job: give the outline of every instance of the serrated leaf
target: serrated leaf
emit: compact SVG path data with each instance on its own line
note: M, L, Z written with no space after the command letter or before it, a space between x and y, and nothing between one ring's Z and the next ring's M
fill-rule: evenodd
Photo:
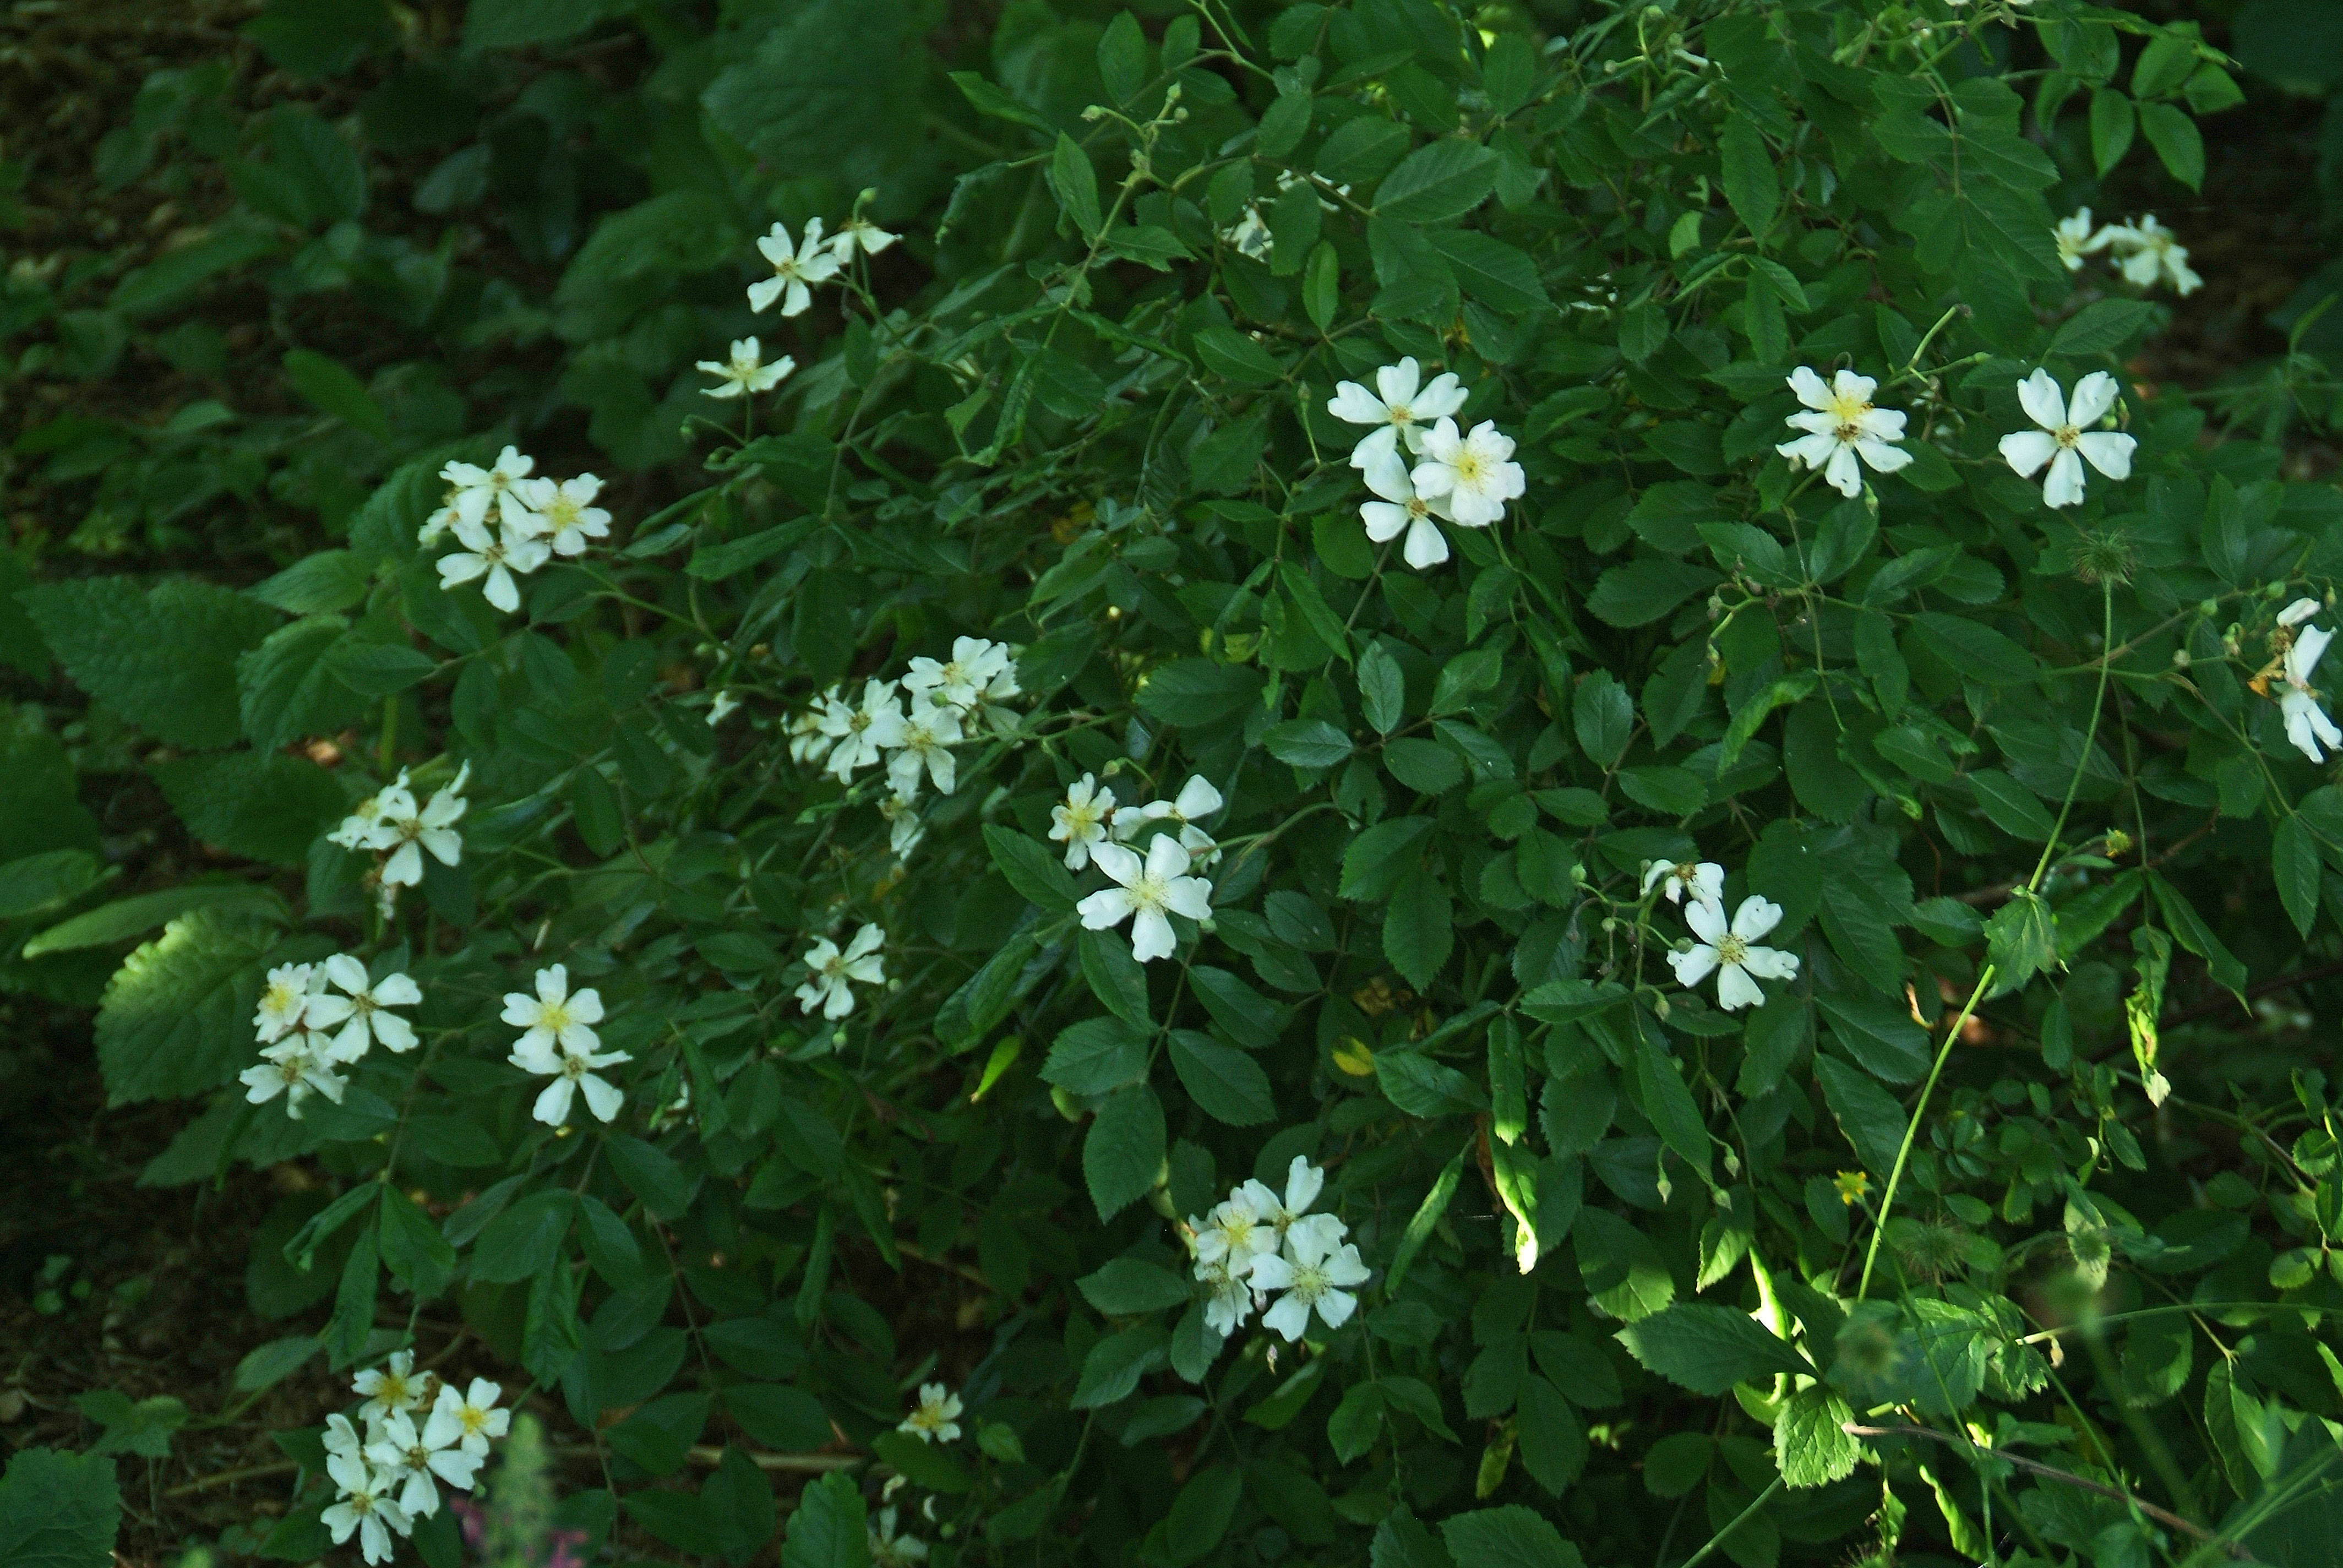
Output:
M200 1094L228 1081L251 1060L254 1048L250 1021L276 932L248 917L201 909L173 920L161 936L134 951L108 983L96 1021L97 1051L111 1105ZM303 957L319 956L323 940L308 939L298 944Z
M1452 136L1434 141L1409 155L1384 179L1376 191L1374 207L1377 216L1413 223L1443 223L1460 217L1482 203L1495 187L1498 160L1495 154L1477 142Z
M1032 839L1001 824L985 824L983 837L993 863L1016 891L1042 910L1061 913L1072 910L1078 901L1076 886L1059 852Z
M1151 1088L1137 1083L1111 1094L1100 1108L1084 1140L1082 1161L1086 1183L1101 1220L1109 1219L1151 1189L1164 1163L1165 1127L1161 1103Z
M1697 1303L1677 1303L1621 1329L1616 1336L1645 1368L1700 1394L1721 1395L1738 1383L1774 1374L1812 1373L1815 1369L1788 1344L1741 1310Z
M156 739L196 749L232 745L240 734L236 668L239 655L259 645L278 624L274 611L246 597L206 584L181 579L167 581L144 594L127 578L114 577L42 584L19 596L52 651L79 687Z

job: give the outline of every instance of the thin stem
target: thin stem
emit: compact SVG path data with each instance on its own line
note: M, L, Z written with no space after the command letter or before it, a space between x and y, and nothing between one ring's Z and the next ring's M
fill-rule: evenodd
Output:
M1678 1568L1694 1568L1716 1551L1730 1535L1767 1503L1785 1486L1784 1479L1778 1474L1765 1490L1722 1530L1718 1532L1702 1547L1684 1562Z

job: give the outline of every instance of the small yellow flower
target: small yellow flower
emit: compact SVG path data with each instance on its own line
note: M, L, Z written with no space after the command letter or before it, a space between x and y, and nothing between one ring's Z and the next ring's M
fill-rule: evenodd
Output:
M1852 1207L1868 1195L1869 1179L1867 1172L1857 1171L1842 1171L1837 1173L1834 1181L1834 1187L1844 1204Z

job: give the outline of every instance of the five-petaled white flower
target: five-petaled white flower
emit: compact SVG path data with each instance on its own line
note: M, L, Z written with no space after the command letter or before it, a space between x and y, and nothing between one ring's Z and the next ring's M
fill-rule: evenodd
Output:
M1350 465L1364 470L1380 457L1396 454L1403 439L1408 454L1422 452L1432 422L1456 414L1468 397L1454 373L1442 373L1427 386L1421 385L1421 368L1412 355L1375 371L1376 391L1371 392L1360 382L1338 381L1335 395L1327 405L1328 413L1345 422L1377 427L1354 447Z
M1225 803L1218 789L1201 775L1192 775L1172 800L1160 799L1115 810L1112 824L1115 838L1121 840L1136 839L1151 823L1162 823L1176 829L1180 844L1196 867L1208 867L1217 861L1222 851L1213 838L1198 824L1198 819L1219 812Z
M597 498L604 481L589 472L558 483L549 478L526 479L517 486L536 518L538 530L554 554L566 558L579 556L588 548L588 541L608 537L612 514L591 504Z
M493 465L486 469L469 463L451 461L442 467L438 477L450 487L445 504L457 514L450 521L482 522L494 506L504 521L526 528L526 506L516 493L515 485L533 473L534 460L508 444Z
M1912 461L1912 455L1892 444L1903 440L1907 417L1905 412L1875 408L1870 400L1877 382L1841 367L1827 384L1811 367L1800 366L1787 379L1805 408L1784 421L1806 434L1777 446L1776 451L1796 466L1821 470L1825 482L1849 498L1861 495L1863 485L1858 460L1882 474L1898 471Z
M1420 571L1448 561L1451 550L1436 519L1443 516L1439 502L1417 494L1407 462L1395 452L1386 450L1366 467L1363 477L1367 487L1380 498L1361 503L1359 510L1368 538L1376 544L1386 544L1403 534L1403 557L1410 567Z
M254 1023L260 1042L273 1043L300 1024L309 997L313 966L307 964L287 964L269 969Z
M845 783L856 770L880 761L884 753L901 746L905 723L895 682L867 678L860 705L851 705L833 696L827 696L819 728L833 740L827 769Z
M888 761L888 778L897 798L905 801L915 799L923 770L940 792L949 795L956 789L956 760L950 748L963 739L960 709L942 704L915 705L902 725L900 747Z
M454 826L464 815L468 804L461 796L468 779L468 761L449 784L441 788L418 809L403 770L396 783L377 794L376 823L366 842L367 849L389 851L380 877L386 888L418 885L423 872L421 851L427 849L446 866L458 865L463 840Z
M1504 502L1521 497L1526 489L1523 467L1511 460L1515 442L1498 432L1493 422L1484 421L1461 435L1453 420L1443 416L1423 436L1418 462L1410 473L1416 493L1439 506L1443 516L1460 526L1483 528L1503 518Z
M528 575L542 567L550 557L552 547L546 539L527 530L526 525L507 515L492 532L488 523L458 518L454 531L464 548L438 558L437 565L443 590L485 577L484 598L498 609L510 614L519 608L519 596L513 574Z
M802 958L810 973L794 994L807 1015L820 1010L825 1019L834 1020L850 1015L855 1004L851 984L879 985L884 983L883 955L884 932L877 924L865 923L842 950L828 937L820 938Z
M333 1025L319 1021L319 1002L331 1002L346 1022L335 1039L329 1055L337 1061L352 1061L365 1055L371 1043L377 1042L396 1053L413 1050L418 1041L410 1022L386 1010L417 1005L423 995L414 980L403 973L394 973L370 985L366 963L350 954L337 954L324 960L323 975L347 995L344 998L327 996L312 1000L308 1025L320 1030Z
M810 287L834 277L840 267L840 258L824 240L821 220L817 217L808 222L801 243L793 248L787 227L777 220L767 235L757 241L757 247L774 269L774 276L749 286L748 297L753 311L763 312L780 298L782 317L790 317L804 312L810 304Z
M1743 901L1728 925L1722 904L1696 900L1685 909L1685 920L1701 940L1687 950L1667 956L1679 983L1692 989L1713 971L1717 972L1717 998L1721 1009L1729 1011L1764 1003L1765 995L1750 977L1785 980L1796 978L1800 959L1793 952L1755 945L1778 924L1784 915L1781 907L1754 894Z
M1322 1168L1312 1165L1306 1156L1295 1155L1290 1162L1283 1193L1280 1194L1257 1179L1248 1179L1238 1191L1252 1204L1261 1223L1270 1229L1273 1244L1283 1240L1293 1226L1304 1217L1324 1188L1325 1173Z
M1254 1194L1241 1186L1201 1220L1192 1217L1188 1222L1197 1260L1196 1277L1208 1280L1215 1270L1232 1279L1246 1279L1257 1260L1276 1251L1282 1236L1274 1222L1265 1218ZM1273 1203L1276 1195L1268 1194Z
M407 1513L389 1496L396 1480L377 1473L362 1455L334 1452L327 1457L327 1473L341 1495L319 1516L337 1545L347 1543L355 1532L359 1536L364 1560L370 1564L388 1562L393 1555L392 1534L411 1535L413 1523Z
M787 355L769 365L761 361L761 345L756 336L732 341L728 361L696 361L696 369L719 377L719 386L703 389L703 395L720 400L768 391L796 369L794 357Z
M592 1052L600 1043L591 1026L603 1020L604 1010L597 990L588 988L571 993L565 964L557 963L538 970L534 978L535 996L518 991L505 994L501 1021L525 1030L515 1049L534 1053L549 1051L558 1044L566 1050L581 1054Z
M429 1425L419 1433L408 1412L394 1412L375 1430L375 1439L363 1452L381 1482L400 1487L397 1504L410 1516L429 1517L436 1513L440 1502L436 1483L441 1481L460 1491L470 1491L481 1459L451 1442L433 1443L428 1437Z
M2314 764L2325 761L2323 749L2343 747L2343 732L2319 706L2318 691L2310 684L2310 678L2336 633L2304 623L2321 610L2320 601L2306 598L2296 600L2278 615L2279 625L2295 629L2283 656L2281 669L2284 689L2278 699L2288 739Z
M436 1449L459 1444L463 1451L477 1457L486 1457L491 1440L507 1434L511 1412L495 1406L501 1392L499 1384L477 1377L460 1394L452 1383L442 1383L425 1430L425 1443Z
M1144 860L1135 852L1111 842L1092 846L1091 859L1118 886L1089 894L1077 907L1085 929L1106 930L1131 918L1133 957L1141 963L1172 955L1177 944L1167 911L1201 920L1210 918L1211 882L1189 875L1190 853L1170 836L1158 836L1150 843Z
M2151 214L2132 223L2111 226L2107 233L2120 273L2134 285L2146 287L2161 281L2169 284L2177 295L2186 297L2202 286L2202 278L2187 265L2188 250L2177 243L2176 235Z
M1647 895L1656 884L1665 880L1664 895L1671 903L1681 903L1686 892L1698 903L1721 904L1725 874L1722 865L1712 862L1670 863L1657 860L1646 864L1640 890Z
M941 662L927 657L912 657L900 683L917 708L922 696L931 703L946 704L963 710L974 708L990 685L1011 668L1007 646L980 638L956 637L950 659Z
M1052 825L1049 838L1065 843L1064 863L1068 869L1080 870L1089 864L1093 848L1107 841L1107 824L1115 815L1115 797L1111 789L1099 787L1092 774L1087 773L1068 788L1065 799L1051 809Z
M2021 477L2029 477L2048 463L2044 487L2044 504L2054 508L2080 504L2085 495L2084 460L2111 480L2127 479L2136 442L2130 435L2090 429L2114 405L2119 390L2115 378L2105 371L2091 372L2075 384L2071 399L2064 398L2056 379L2038 367L2016 387L2022 407L2041 428L2007 434L1999 441L1999 452Z
M391 1414L420 1409L426 1399L425 1377L416 1374L412 1350L392 1352L382 1366L362 1370L354 1376L352 1389L365 1401L360 1412L371 1423L385 1420Z
M850 262L857 249L866 256L873 256L884 251L896 242L900 236L881 228L858 211L846 221L830 241L830 251L841 265Z
M911 1434L924 1442L957 1441L961 1432L957 1422L963 1410L962 1401L940 1382L920 1385L916 1408L900 1422L897 1430Z
M598 1075L598 1070L632 1060L631 1053L624 1051L596 1052L589 1050L574 1050L567 1044L533 1043L538 1033L533 1030L513 1050L507 1060L527 1072L553 1078L533 1104L532 1117L549 1126L561 1126L568 1119L575 1094L582 1092L591 1113L605 1124L614 1121L624 1101L623 1091ZM581 991L578 1000L595 997L594 991Z
M1289 1342L1300 1339L1308 1327L1312 1312L1331 1329L1339 1328L1353 1314L1357 1301L1351 1289L1365 1282L1372 1272L1362 1261L1355 1244L1341 1241L1345 1227L1330 1214L1301 1219L1286 1234L1283 1252L1256 1258L1248 1282L1256 1291L1281 1291L1284 1292L1262 1315L1263 1325L1281 1333Z
M2054 231L2054 236L2062 261L2068 271L2080 271L2086 257L2107 248L2116 236L2118 226L2095 226L2091 208L2085 206L2057 223Z
M338 1104L347 1081L333 1071L331 1061L312 1048L309 1035L302 1034L282 1040L260 1051L262 1061L241 1071L238 1081L247 1087L247 1101L257 1105L285 1093L288 1118L301 1120L302 1103L314 1091Z

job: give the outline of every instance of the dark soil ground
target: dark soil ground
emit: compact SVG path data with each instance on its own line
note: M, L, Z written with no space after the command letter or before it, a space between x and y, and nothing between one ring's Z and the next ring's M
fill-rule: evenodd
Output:
M247 1350L302 1324L263 1322L247 1308L244 1275L253 1233L280 1193L312 1179L299 1167L232 1173L220 1188L139 1189L136 1176L186 1120L183 1107L106 1108L86 1012L15 996L0 999L0 1116L11 1172L0 1188L0 1455L34 1443L84 1449L100 1434L74 1402L91 1389L180 1398L195 1417L164 1459L123 1456L123 1563L165 1563L196 1543L246 1553L287 1500L288 1467L268 1433L309 1423L345 1399L317 1362L230 1419L232 1371ZM189 0L171 6L122 0L21 0L0 14L0 153L35 171L0 241L11 257L86 254L201 215L154 213L151 196L95 197L87 169L99 136L127 119L138 86L153 70L251 47L234 30L260 7L245 0ZM2102 217L2152 210L2180 233L2206 282L2134 369L2165 396L2205 391L2285 350L2285 337L2268 320L2334 252L2319 204L2315 144L2320 105L2261 99L2208 122L2206 195L2190 198L2135 156ZM144 820L136 795L94 801L110 832L139 845L146 879L165 882L186 847L154 800ZM126 378L0 386L0 438L86 398L118 397ZM0 508L19 537L70 533L66 500L11 482ZM448 1324L423 1333L424 1360L446 1353L445 1372L465 1373L477 1349ZM2298 430L2294 467L2305 477L2332 472L2339 455L2327 441ZM443 26L455 6L418 5L427 30ZM65 689L7 695L71 702ZM548 1406L539 1412L558 1428L567 1418ZM930 1289L927 1311L952 1304Z

